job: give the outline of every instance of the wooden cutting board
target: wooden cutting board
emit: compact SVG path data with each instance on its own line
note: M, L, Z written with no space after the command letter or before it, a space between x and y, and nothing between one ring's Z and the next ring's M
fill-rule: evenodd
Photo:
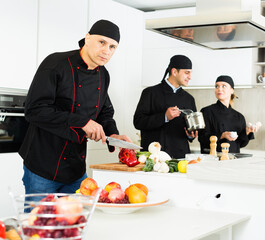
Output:
M121 163L107 163L105 164L100 164L90 165L89 167L93 169L101 169L108 170L125 171L133 172L137 171L141 171L145 164L141 163L133 167L129 167L125 164Z

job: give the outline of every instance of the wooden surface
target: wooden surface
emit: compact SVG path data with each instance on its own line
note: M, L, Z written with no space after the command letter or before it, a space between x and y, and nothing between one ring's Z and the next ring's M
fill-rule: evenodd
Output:
M125 164L121 163L108 163L104 164L99 164L91 165L88 167L95 169L113 170L122 171L128 171L130 172L141 171L145 164L141 163L133 167L129 167Z

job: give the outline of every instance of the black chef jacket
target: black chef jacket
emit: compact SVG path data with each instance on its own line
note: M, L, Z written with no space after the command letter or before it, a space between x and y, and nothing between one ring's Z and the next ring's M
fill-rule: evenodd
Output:
M102 125L106 135L118 134L116 124L113 118L114 110L107 92L110 80L108 72L103 65L88 71L88 67L81 57L78 49L70 52L55 53L48 56L40 65L35 75L27 96L25 107L25 116L30 125L27 133L19 152L23 159L26 167L39 176L52 180L68 184L82 177L86 170L86 142L85 133L81 128L85 126L91 118L92 119Z
M196 112L196 107L194 99L191 95L181 88L174 93L172 88L163 80L160 84L144 89L134 115L134 124L135 128L141 130L141 146L143 147L143 151L147 151L149 144L155 141L160 143L163 151L167 152L172 158L184 158L186 153L190 153L188 138L184 129L186 125L183 112L179 117L177 117L168 122L165 122L165 116L166 110L170 107L176 106L181 109L190 109Z
M200 131L198 139L200 143L202 153L209 153L210 145L210 140L209 140L212 135L216 136L218 138L217 145L217 151L221 153L221 143L226 142L230 144L229 152L234 153L240 153L240 148L245 146L248 144L249 140L254 138L253 132L246 136L246 124L244 116L229 106L228 108L223 104L219 101L216 103L201 109L201 111L203 114L205 122L205 129ZM229 141L226 139L219 139L224 131L236 131L238 135L237 141Z

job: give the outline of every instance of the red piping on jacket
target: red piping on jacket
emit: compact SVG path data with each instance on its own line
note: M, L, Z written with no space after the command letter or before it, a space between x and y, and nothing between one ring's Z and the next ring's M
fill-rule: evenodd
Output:
M59 159L56 170L53 180L54 181L55 181L55 177L56 178L59 166L62 155L68 143L68 140L67 140L63 149L59 158Z
M73 68L69 58L68 56L68 61L70 65L72 73L73 83L73 101L71 111L72 114L73 110L75 101L75 81ZM61 158L66 147L68 143L68 141L67 139L64 147L60 155L57 166L55 174L53 180L54 181L57 175L58 169L59 169L59 165L61 160ZM79 142L80 141L79 136L76 131L75 131L78 137Z

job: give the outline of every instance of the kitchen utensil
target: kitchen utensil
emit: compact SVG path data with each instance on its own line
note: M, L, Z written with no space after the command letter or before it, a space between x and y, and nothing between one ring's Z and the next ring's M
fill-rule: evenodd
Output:
M129 167L125 164L117 162L118 163L112 163L98 164L90 165L89 168L92 169L99 169L119 171L127 171L129 172L142 171L142 168L146 165L143 163L141 163L133 167Z
M205 124L203 116L204 115L200 112L193 112L189 114L186 114L184 117L186 122L187 128L188 131L192 131L196 130L203 129L205 128Z
M211 136L210 139L210 155L217 156L216 150L217 144L217 140L218 140L216 136Z
M142 147L132 143L125 141L110 137L106 137L107 141L108 141L109 145L118 147L122 148L133 149L137 150L142 149Z
M259 75L258 78L258 83L264 83L265 81L265 75L263 74L264 75Z
M223 143L221 144L222 150L222 155L220 159L221 160L229 160L229 156L228 155L230 144L228 143Z
M187 115L188 114L192 113L194 112L190 109L178 109L179 111Z

